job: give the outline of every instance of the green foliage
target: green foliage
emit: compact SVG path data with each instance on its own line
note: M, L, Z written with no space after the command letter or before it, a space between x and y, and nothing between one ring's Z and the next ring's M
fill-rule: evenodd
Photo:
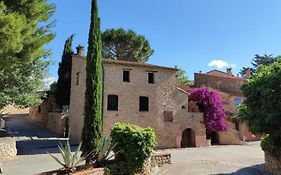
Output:
M45 48L45 45L51 41L54 37L54 34L49 30L53 27L52 23L47 25L48 20L52 17L55 7L52 5L48 4L46 0L35 1L23 0L12 1L8 0L0 0L0 81L0 108L6 105L11 104L21 107L36 105L41 102L40 97L37 93L38 90L42 89L43 85L43 79L46 74L48 63L43 58L47 57L51 52Z
M103 117L102 110L103 112L102 99L102 71L103 73L102 66L102 47L100 25L100 19L98 16L98 9L96 0L92 0L91 21L89 34L88 45L87 61L86 68L86 90L85 94L84 123L82 134L82 139L83 143L82 147L83 155L93 150L96 150L99 143L102 137L103 133ZM88 164L90 160L88 158L87 162Z
M75 154L72 154L71 149L69 142L66 142L68 143L64 146L59 146L60 152L63 159L63 161L59 160L58 158L53 155L49 154L54 160L62 166L63 166L63 168L69 172L74 172L75 170L75 166L77 166L77 165L85 160L85 157L81 157L78 155L80 151L82 143L80 143L74 153Z
M254 67L250 68L251 74L252 76L255 72L256 74L256 70L259 65L263 65L268 66L275 62L279 57L274 57L271 55L263 54L265 55L261 56L257 54L256 54L253 60L252 61L252 66ZM240 70L240 74L242 75L243 78L246 74L246 69L248 68L244 67Z
M50 92L53 93L57 93L57 82L56 81L54 82L50 85Z
M149 42L145 37L141 35L137 35L133 30L127 30L127 31L122 28L118 28L120 29L109 29L103 32L102 36L103 48L103 57L106 58L121 60L130 61L142 62L143 63L148 61L149 57L153 54L153 50L150 46Z
M281 157L281 136L277 136L267 135L266 137L262 139L261 146L263 150L264 151L269 153L273 156L278 158Z
M189 82L187 75L186 77L186 72L182 69L176 66L175 68L178 69L177 76L177 83L181 85L187 85L190 81Z
M281 83L280 85L281 79L281 63L276 62L269 66L259 66L256 74L252 76L250 80L246 83L242 85L242 90L246 99L245 99L243 103L239 109L240 110L240 114L244 120L248 122L249 126L253 133L261 133L270 134L275 132L280 131L281 119L280 115L281 113L281 93L280 89Z
M98 145L96 152L96 164L101 164L105 163L111 158L117 154L118 154L118 150L115 154L110 154L116 146L117 144L116 142L112 142L112 140L109 136L109 138L103 137Z
M57 86L56 101L57 103L60 107L71 104L70 103L70 97L71 79L71 75L72 61L72 57L74 53L72 49L72 44L74 35L71 35L65 42L64 48L62 56L61 61L59 64L58 73L58 79Z
M262 145L265 150L267 150L273 154L277 154L281 155L279 151L275 148L279 147L280 149L281 132L280 128L281 124L281 116L280 118L281 110L281 93L280 89L281 85L281 61L278 61L269 66L259 66L256 74L252 76L248 82L242 85L242 90L245 96L245 100L239 108L239 112L242 119L248 123L250 130L254 133L269 134L269 138L265 139ZM275 140L279 140L278 142Z
M113 168L111 166L110 170L112 174L116 175L120 174L125 175L132 175L140 171L142 167L145 160L149 158L153 150L157 146L154 130L150 128L141 128L137 126L129 124L121 123L117 123L111 130L111 136L113 140L118 143L114 149L115 152L120 152L116 155L115 159L117 163Z

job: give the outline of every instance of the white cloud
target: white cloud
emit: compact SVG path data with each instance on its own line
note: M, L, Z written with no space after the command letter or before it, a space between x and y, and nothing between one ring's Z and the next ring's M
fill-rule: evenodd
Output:
M47 77L43 80L44 82L44 84L45 88L49 89L50 85L54 82L58 80L57 79L56 77Z
M231 64L225 61L221 60L220 60L214 59L216 60L213 60L210 62L208 64L209 67L213 67L213 66L217 68L217 69L230 68L235 68L236 66L236 65L231 63Z

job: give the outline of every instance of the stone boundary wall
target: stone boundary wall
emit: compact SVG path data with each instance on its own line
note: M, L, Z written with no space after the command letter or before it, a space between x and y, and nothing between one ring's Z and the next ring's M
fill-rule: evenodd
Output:
M265 163L266 161L265 165L268 171L273 175L281 175L281 157L277 158L272 156L268 153L265 152Z
M14 139L10 138L0 138L0 160L12 160L16 158L17 152L16 145L16 141Z
M155 153L157 154L153 154L151 157L151 164L155 164L154 163L159 167L161 167L166 164L171 164L171 154L169 153Z

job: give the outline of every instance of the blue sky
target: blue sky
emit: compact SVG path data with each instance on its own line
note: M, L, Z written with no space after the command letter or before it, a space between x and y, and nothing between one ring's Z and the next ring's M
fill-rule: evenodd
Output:
M206 72L217 67L209 65L216 65L221 67L221 70L225 70L227 66L232 66L235 75L241 67L250 65L251 60L255 54L272 54L277 55L281 54L281 15L280 10L281 4L281 0L144 0L140 1L132 0L99 0L99 14L101 18L101 24L102 30L109 28L117 28L122 27L126 29L132 29L138 33L143 35L149 40L151 45L155 52L150 58L149 63L154 64L172 67L177 65L185 70L190 79L193 79L193 73L200 71ZM51 59L54 63L50 68L49 73L52 80L57 76L57 66L61 58L64 42L71 34L75 34L74 46L81 44L87 47L87 40L90 20L90 0L51 0L57 7L54 19L56 22L56 26L53 31L56 33L56 38L48 46L53 52Z

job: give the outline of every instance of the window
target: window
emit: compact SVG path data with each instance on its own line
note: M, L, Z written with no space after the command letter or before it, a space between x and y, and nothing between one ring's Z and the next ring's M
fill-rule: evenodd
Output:
M241 101L241 99L239 98L235 98L235 104L236 106L240 105Z
M142 112L149 111L149 98L144 96L140 96L139 99L139 111L144 111Z
M38 106L38 113L41 113L41 106Z
M126 70L124 70L123 73L123 82L130 82L130 71Z
M186 107L187 106L183 105L182 104L181 109L186 109Z
M239 130L239 122L235 122L235 128L238 132Z
M164 122L173 122L173 111L164 111Z
M76 75L76 85L79 85L80 73L81 72L77 72Z
M148 75L148 83L150 84L154 84L155 83L155 79L154 74L153 72L149 72Z
M118 96L116 95L108 95L107 108L107 110L112 111L117 111L118 109Z

